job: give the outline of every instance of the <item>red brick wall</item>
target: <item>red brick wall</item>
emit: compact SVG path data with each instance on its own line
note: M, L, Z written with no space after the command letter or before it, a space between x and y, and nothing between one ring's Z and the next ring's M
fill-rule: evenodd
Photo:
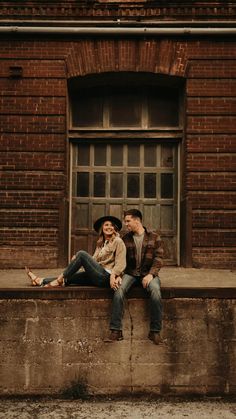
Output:
M30 264L34 266L64 266L66 259L67 237L65 237L65 221L62 214L66 214L65 202L68 193L67 164L66 119L67 89L64 59L60 51L55 54L55 44L47 47L45 43L23 42L0 42L1 53L0 82L1 95L0 100L0 128L1 132L0 155L0 166L2 170L2 175L0 180L1 198L0 202L1 224L0 242L1 248L0 263L2 267L21 267L25 264ZM23 70L23 78L13 79L9 77L11 66L21 66Z
M186 107L184 112L185 134L183 141L183 195L190 198L192 205L192 248L193 266L230 268L236 265L235 225L236 209L236 83L235 79L236 59L236 43L230 38L224 40L218 37L193 39L167 38L126 39L114 38L70 40L24 39L0 40L0 130L1 134L0 151L0 163L2 171L0 182L0 207L1 221L0 228L0 266L20 267L28 262L35 266L57 266L65 264L68 232L67 227L68 170L67 117L67 78L71 77L105 72L140 71L186 78ZM217 14L218 18L235 17L235 6L219 6L218 2L204 2L212 5L205 8L196 3L194 11L191 2L186 2L186 7L153 7L153 3L146 1L139 8L140 16L147 16L150 20L164 17L164 13L186 19L194 13L195 20L204 16L210 20ZM65 18L96 16L100 18L118 15L130 17L137 16L137 8L129 2L113 6L101 2L97 8L78 8L76 2L71 1L66 3ZM2 17L10 16L24 18L31 9L32 16L40 16L40 11L33 2L23 3L17 8L10 2L11 7L3 9L0 5ZM48 5L47 19L53 15L55 19L62 19L62 2ZM22 66L23 77L15 80L9 77L11 66Z
M168 17L171 20L185 20L208 21L220 19L225 19L232 20L236 18L236 6L234 1L202 0L203 1L193 0L161 0L157 1L153 0L117 0L70 0L58 1L54 0L48 1L45 5L45 0L39 0L19 1L11 0L0 3L0 13L1 19L41 19L48 20L52 19L61 20L71 20L87 18L99 20L108 20L116 18L135 19L145 18L151 21L166 21Z
M235 116L236 106L236 94L235 71L236 61L231 58L235 56L236 46L232 41L224 42L216 40L214 41L200 42L196 50L192 44L189 62L187 86L186 117L186 143L187 147L186 166L187 170L186 177L186 187L188 195L192 200L192 239L193 249L192 253L194 266L231 268L236 265L236 215L235 211L236 205L236 120Z

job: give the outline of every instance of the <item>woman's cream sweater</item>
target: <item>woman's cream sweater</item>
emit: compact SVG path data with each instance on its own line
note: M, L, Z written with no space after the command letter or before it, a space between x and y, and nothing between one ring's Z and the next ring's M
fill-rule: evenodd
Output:
M111 273L113 273L117 276L121 275L124 270L126 266L126 248L124 243L122 239L118 236L111 241L106 241L102 247L96 247L93 257L102 267Z

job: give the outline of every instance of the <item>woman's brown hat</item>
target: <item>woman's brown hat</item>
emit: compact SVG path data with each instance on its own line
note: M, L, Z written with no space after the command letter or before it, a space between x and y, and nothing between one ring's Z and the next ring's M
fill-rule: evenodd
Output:
M109 221L116 226L116 227L118 231L121 230L122 226L122 222L117 218L113 216L104 216L95 221L94 226L94 230L98 233L102 225L105 221Z

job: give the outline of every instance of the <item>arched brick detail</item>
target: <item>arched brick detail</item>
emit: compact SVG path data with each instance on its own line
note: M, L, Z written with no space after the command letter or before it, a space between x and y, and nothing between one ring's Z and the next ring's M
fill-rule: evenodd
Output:
M187 65L187 43L177 42L173 40L137 39L97 39L95 40L82 40L71 45L70 52L67 57L67 68L68 78L90 74L109 72L129 71L136 72L146 72L159 73L184 77Z

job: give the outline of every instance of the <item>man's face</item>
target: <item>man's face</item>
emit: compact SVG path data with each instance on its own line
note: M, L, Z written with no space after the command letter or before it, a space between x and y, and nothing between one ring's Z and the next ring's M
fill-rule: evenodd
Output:
M124 219L124 222L128 231L136 232L138 228L139 222L140 221L136 218L134 218L130 215L126 215Z

